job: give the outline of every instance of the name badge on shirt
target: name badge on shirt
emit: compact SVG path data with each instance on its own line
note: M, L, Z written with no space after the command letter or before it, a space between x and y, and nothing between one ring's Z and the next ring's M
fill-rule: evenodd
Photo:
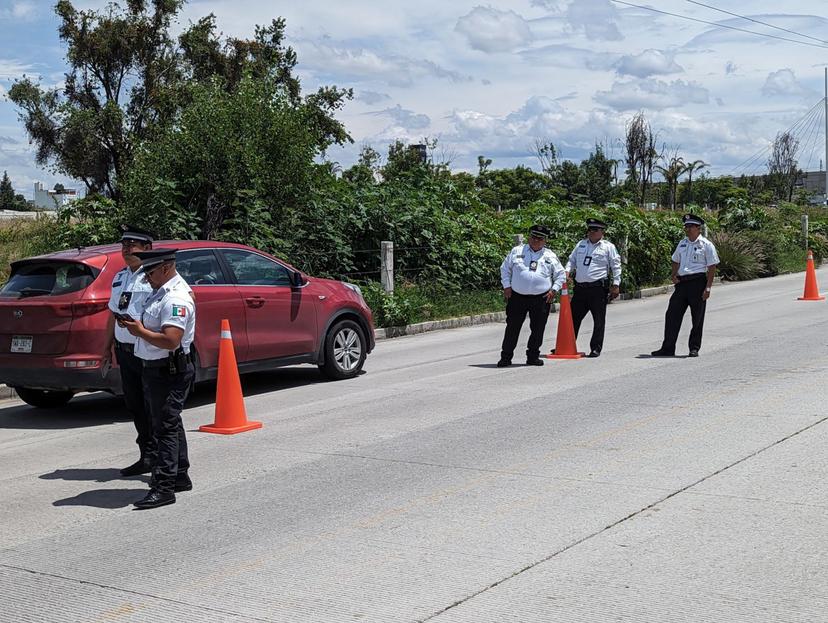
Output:
M538 262L534 260L530 262L529 269L531 271L536 271L538 264Z
M592 260L592 256L585 256L583 261L583 265L585 266L589 266L590 265Z
M120 295L118 303L118 310L124 310L128 308L131 299L132 293L130 292L125 292Z

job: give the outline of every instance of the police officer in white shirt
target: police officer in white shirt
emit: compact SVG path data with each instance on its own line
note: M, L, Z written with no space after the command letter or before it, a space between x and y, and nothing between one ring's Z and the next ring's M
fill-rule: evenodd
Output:
M544 225L535 225L531 228L529 243L514 247L506 257L501 266L501 280L506 301L506 328L498 367L506 367L510 365L522 326L528 312L530 319L530 328L531 332L526 351L526 364L540 366L544 364L539 355L546 323L550 310L550 305L556 293L561 290L565 277L565 272L554 252L544 246L551 232Z
M146 277L153 289L140 320L124 321L130 332L138 338L135 351L143 363L143 384L157 446L150 492L134 506L139 509L154 508L175 502L175 492L192 490L192 483L188 475L189 463L186 438L181 416L181 412L195 374L190 348L194 338L195 322L195 305L191 289L175 269L175 249L157 249L138 254Z
M122 228L121 253L127 266L116 274L112 282L109 308L112 313L109 318L107 328L107 337L103 358L108 364L113 348L118 363L125 406L132 416L137 433L136 441L141 455L138 461L120 470L121 475L127 477L151 472L152 466L150 459L154 452L154 443L151 420L145 408L142 381L142 363L134 354L134 347L137 340L117 318L123 315L138 319L143 311L144 302L151 292L151 286L145 281L140 259L134 253L151 249L154 235L145 229L126 224Z
M700 234L704 219L692 214L684 214L683 219L686 236L678 245L672 256L672 280L676 287L670 299L665 318L664 340L660 349L652 352L652 356L674 356L676 343L684 315L689 305L691 311L692 327L689 338L689 357L697 357L701 346L706 303L709 298L719 259L714 244Z
M599 220L591 218L586 220L587 228L587 237L579 242L568 258L565 269L568 276L574 275L575 283L571 306L575 336L577 337L581 323L588 312L592 314L594 328L590 343L591 351L588 356L594 358L600 356L604 338L607 303L619 295L621 276L621 259L614 245L603 238L607 224ZM610 272L613 278L610 287Z

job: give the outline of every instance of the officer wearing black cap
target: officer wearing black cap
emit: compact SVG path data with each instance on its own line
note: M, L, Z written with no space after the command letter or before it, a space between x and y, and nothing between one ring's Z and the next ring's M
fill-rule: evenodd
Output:
M124 320L128 330L138 338L135 351L143 364L143 386L156 440L156 451L150 493L134 504L137 509L154 508L176 502L175 492L192 490L192 483L188 475L189 464L186 436L180 415L195 374L190 348L194 338L195 324L195 308L192 290L176 271L175 264L176 249L156 249L138 254L146 277L153 290L147 299L141 319Z
M607 224L599 220L591 218L586 220L587 230L587 237L579 242L568 258L565 269L568 276L574 275L574 289L571 306L575 336L577 337L580 326L587 313L591 313L593 320L593 331L590 343L590 352L588 357L599 357L603 347L607 303L619 295L621 276L621 259L615 245L603 238Z
M127 266L116 274L111 285L109 308L111 312L107 327L107 337L103 359L108 363L113 347L119 367L124 400L127 410L131 413L137 433L136 441L141 455L138 461L120 470L121 476L132 476L151 472L152 467L150 459L154 452L154 443L151 420L145 408L142 380L142 363L134 354L134 347L137 340L117 318L124 315L134 318L140 317L145 301L153 288L145 281L140 259L134 253L151 249L154 235L145 229L130 225L123 225L121 240L121 254Z
M545 247L545 242L551 233L548 227L541 225L535 225L531 228L529 243L514 247L506 257L501 266L501 278L506 304L506 328L498 367L506 367L510 365L522 326L528 312L530 319L530 328L531 332L526 351L527 365L544 365L539 355L551 303L556 293L560 291L565 278L565 272L554 252Z
M672 280L676 287L670 299L665 319L664 339L661 348L650 353L654 356L674 356L676 344L682 321L687 308L691 309L692 327L689 338L689 357L697 357L701 346L706 304L710 294L719 258L713 243L700 234L704 222L702 218L692 214L684 214L683 220L686 236L678 245L672 256Z

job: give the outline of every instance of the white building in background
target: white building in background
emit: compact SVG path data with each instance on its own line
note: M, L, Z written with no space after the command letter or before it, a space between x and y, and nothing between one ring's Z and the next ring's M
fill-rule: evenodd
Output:
M80 197L76 189L65 188L60 191L45 188L39 181L34 184L34 204L36 209L54 211L65 206Z

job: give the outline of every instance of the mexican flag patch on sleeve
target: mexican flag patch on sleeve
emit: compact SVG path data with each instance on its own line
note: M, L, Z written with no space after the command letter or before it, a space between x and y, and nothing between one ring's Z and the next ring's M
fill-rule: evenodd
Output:
M186 317L187 312L186 307L178 305L172 305L172 317L177 317L182 318Z

